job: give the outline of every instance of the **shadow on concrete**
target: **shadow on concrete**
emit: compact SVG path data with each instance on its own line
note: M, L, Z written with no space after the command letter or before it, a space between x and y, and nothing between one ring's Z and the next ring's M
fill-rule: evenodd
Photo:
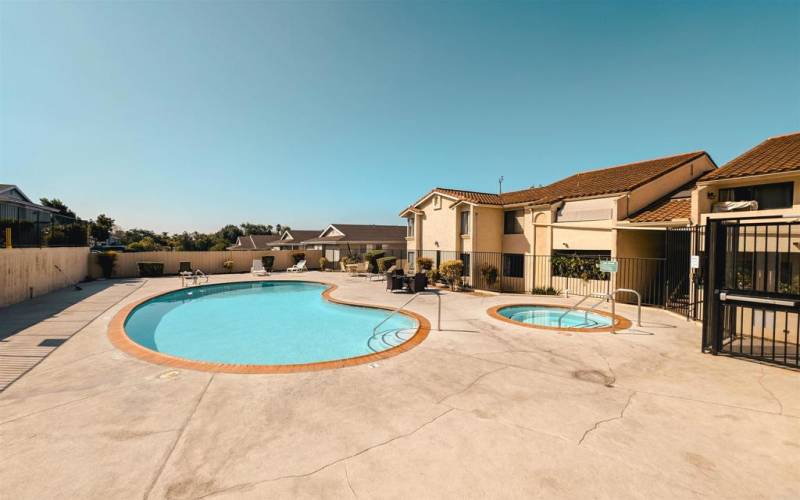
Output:
M142 281L135 279L113 279L79 283L81 290L77 290L72 286L67 287L15 304L0 308L0 342L40 322L53 319L66 310L75 305L84 301L89 301L94 296L116 285L138 285Z

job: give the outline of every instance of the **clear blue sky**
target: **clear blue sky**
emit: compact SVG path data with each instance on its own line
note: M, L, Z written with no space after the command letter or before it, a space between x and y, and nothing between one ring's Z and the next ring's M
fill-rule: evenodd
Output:
M800 129L800 4L796 2L595 2L580 3L258 2L1 3L0 8L0 181L18 184L30 197L59 197L86 219L105 211L125 228L144 227L161 231L214 230L228 222L284 223L296 228L322 228L327 222L402 223L398 211L435 185L494 192L498 175L505 175L505 191L546 183L577 171L704 148L720 165L767 137Z

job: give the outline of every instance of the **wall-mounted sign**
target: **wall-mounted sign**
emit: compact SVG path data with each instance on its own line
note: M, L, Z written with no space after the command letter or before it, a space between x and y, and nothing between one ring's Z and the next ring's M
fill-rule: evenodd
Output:
M690 258L690 268L693 269L698 269L700 266L700 256L696 255L691 255Z
M613 272L617 272L618 268L618 261L614 260L599 261L599 268L601 272L606 272L610 273Z

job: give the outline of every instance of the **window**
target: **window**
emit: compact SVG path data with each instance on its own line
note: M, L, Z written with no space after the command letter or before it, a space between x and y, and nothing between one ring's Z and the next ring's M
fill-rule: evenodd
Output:
M415 225L414 218L410 216L407 220L407 236L412 237L415 235Z
M504 211L504 234L519 234L523 233L523 228L519 220L523 217L523 210Z
M463 264L463 269L462 276L465 277L469 277L470 275L470 254L466 253L461 253L459 257Z
M460 235L469 235L469 219L470 211L462 211L460 214Z
M503 275L506 277L515 277L520 278L524 276L524 254L503 254Z
M719 194L719 201L723 202L728 201L750 201L755 200L758 204L758 210L764 210L786 208L791 208L793 204L793 193L794 187L793 182L779 183L737 187L733 188L720 189Z
M407 258L409 271L414 271L415 269L416 262L415 261L415 252L410 250L407 254Z

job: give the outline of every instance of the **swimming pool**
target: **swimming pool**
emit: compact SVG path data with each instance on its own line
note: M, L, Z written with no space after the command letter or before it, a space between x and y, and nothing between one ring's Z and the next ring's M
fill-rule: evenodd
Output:
M572 331L611 331L613 320L615 328L625 328L631 325L629 321L619 316L612 317L610 314L600 311L581 309L570 310L569 308L557 306L529 304L524 304L499 306L489 309L488 313L495 318L521 325L544 329L554 329Z
M411 313L394 314L373 334L373 330L390 312L379 308L342 304L329 297L333 285L304 281L260 281L201 286L178 290L154 297L130 308L118 330L110 329L112 339L117 347L149 360L177 366L218 371L248 372L295 371L329 368L367 362L401 352L420 342L427 333L427 320Z

